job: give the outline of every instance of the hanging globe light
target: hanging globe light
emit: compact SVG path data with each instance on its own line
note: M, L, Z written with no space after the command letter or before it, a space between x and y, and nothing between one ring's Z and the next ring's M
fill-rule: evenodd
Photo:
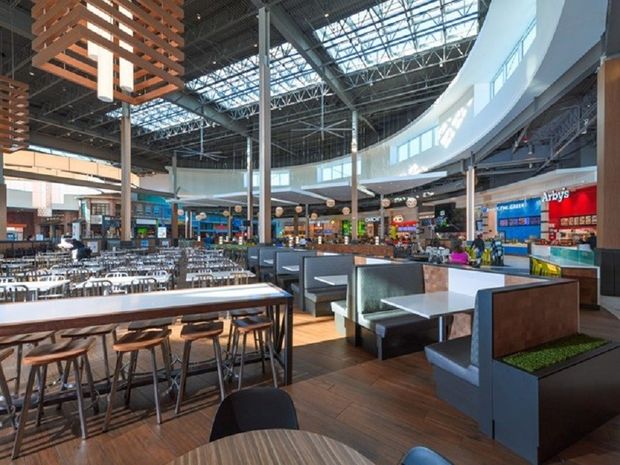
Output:
M391 201L387 198L385 198L381 200L381 204L383 208L387 208L391 205Z
M342 212L343 215L348 216L351 212L350 208L348 207L343 207Z
M201 221L202 220L206 219L207 216L205 212L201 212L199 215Z
M417 199L413 197L410 197L406 199L406 206L409 208L415 208L417 205Z
M182 217L182 215L183 217L185 213L183 209L178 209L177 211L177 215Z
M283 215L284 211L285 210L281 207L276 207L275 212L275 216L277 217L281 217Z
M335 200L333 199L327 199L326 202L326 206L329 208L333 208L335 205Z
M234 210L237 213L241 213L243 209L241 205L235 205Z
M230 212L228 210L224 210L222 213L224 217L228 217L230 216Z
M303 211L303 207L300 205L299 205L295 207L295 211L297 214L301 214Z
M310 219L314 221L316 221L318 218L318 214L315 212L314 212L310 215Z

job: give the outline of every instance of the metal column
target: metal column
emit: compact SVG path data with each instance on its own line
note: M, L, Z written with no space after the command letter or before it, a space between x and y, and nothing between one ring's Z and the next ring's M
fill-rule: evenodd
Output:
M476 231L475 226L475 170L471 163L466 172L466 238L469 242L474 240Z
M259 75L260 79L259 104L259 167L260 171L259 208L259 242L263 244L270 244L272 240L271 235L271 132L270 79L270 58L269 54L270 44L270 12L263 6L259 11L258 19L259 25Z
M308 238L310 237L310 223L309 210L309 206L307 203L305 206L305 237Z
M380 196L380 223L379 232L378 236L379 236L381 241L383 241L385 236L385 227L384 218L385 212L383 204L384 196L382 193Z
M246 159L247 171L247 219L248 223L247 230L247 240L250 241L253 236L253 174L252 151L252 141L251 137L247 137Z
M172 203L171 228L171 239L178 239L178 209L179 207L177 202ZM172 176L173 192L175 200L179 199L178 198L178 189L177 166L177 156L175 152L172 157Z
M132 236L131 209L131 122L130 105L124 101L122 104L121 127L121 220L121 229L122 233L121 238L124 241L130 241Z
M357 166L358 144L358 115L357 111L352 111L352 128L351 151L351 227L352 241L356 242L358 238L358 229L357 225L358 215L358 179Z

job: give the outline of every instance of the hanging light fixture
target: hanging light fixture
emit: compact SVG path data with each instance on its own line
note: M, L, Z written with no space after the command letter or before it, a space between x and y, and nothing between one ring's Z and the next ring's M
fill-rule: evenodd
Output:
M413 197L410 197L406 199L406 206L409 208L415 208L417 205L417 199Z
M277 217L281 217L283 215L284 211L282 207L278 206L275 210L275 216Z
M107 103L117 99L136 105L157 98L184 87L182 77L184 70L182 63L184 59L183 48L184 17L183 0L164 2L148 0L67 0L62 2L63 8L57 8L54 2L35 1L32 10L34 39L32 43L34 53L32 65L62 78L96 91L99 99Z
M28 147L29 133L29 104L28 99L29 85L9 78L5 76L0 76L0 150L7 152L13 152Z
M333 199L327 199L326 202L326 206L329 208L333 208L335 205L335 200Z
M381 200L381 204L383 208L388 208L391 204L391 203L390 199L386 198L385 198Z
M301 205L297 205L295 208L295 212L298 214L301 214L303 211L303 207Z
M348 207L343 207L342 212L343 215L348 216L351 212L350 208Z
M234 210L238 214L242 212L242 206L240 205L235 205Z

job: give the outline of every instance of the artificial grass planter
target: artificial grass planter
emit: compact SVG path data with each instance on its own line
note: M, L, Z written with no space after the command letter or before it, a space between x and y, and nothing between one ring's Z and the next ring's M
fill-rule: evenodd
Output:
M567 360L576 356L590 351L605 345L608 341L583 334L577 334L553 341L531 349L504 357L502 361L515 367L530 373L533 373L539 370Z

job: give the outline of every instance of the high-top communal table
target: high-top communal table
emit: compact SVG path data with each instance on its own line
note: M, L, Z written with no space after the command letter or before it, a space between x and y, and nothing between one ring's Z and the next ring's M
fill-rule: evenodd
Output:
M0 304L0 336L12 336L35 332L63 330L90 326L178 316L201 313L215 313L253 307L263 307L273 310L274 322L274 338L276 342L276 357L284 368L286 385L292 383L292 326L293 318L292 295L270 283L258 283L245 285L127 294L97 297L87 297L63 299L52 302L46 301ZM285 307L284 317L280 323L280 306Z
M367 458L348 446L328 437L306 431L273 429L247 432L233 435L204 445L193 450L169 463L171 465L274 465L374 465Z

